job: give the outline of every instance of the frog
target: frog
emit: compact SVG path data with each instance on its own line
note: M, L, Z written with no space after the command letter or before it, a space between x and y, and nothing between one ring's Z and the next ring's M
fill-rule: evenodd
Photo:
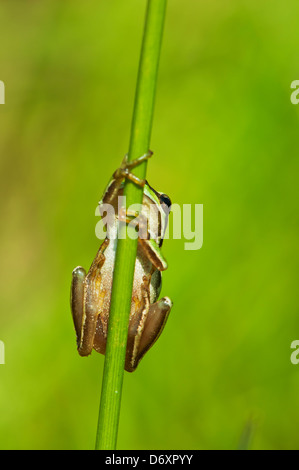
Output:
M111 214L105 218L106 236L97 253L87 273L82 266L77 266L72 272L71 295L71 309L76 335L77 349L80 356L89 356L93 349L97 352L105 355L107 339L110 304L117 243L118 226L120 219L127 224L136 221L135 225L139 228L137 247L126 350L125 363L124 369L128 372L134 372L142 358L158 339L164 328L173 304L172 300L168 297L159 298L161 289L162 273L168 266L161 250L172 204L170 198L162 192L156 191L145 179L141 179L132 173L133 168L139 165L152 156L152 150L134 160L128 162L128 155L125 156L120 167L114 172L99 204L101 216L107 206L114 208ZM117 211L118 205L118 199L124 195L124 187L126 179L143 188L143 199L140 213L124 209L125 213L121 215L121 211Z

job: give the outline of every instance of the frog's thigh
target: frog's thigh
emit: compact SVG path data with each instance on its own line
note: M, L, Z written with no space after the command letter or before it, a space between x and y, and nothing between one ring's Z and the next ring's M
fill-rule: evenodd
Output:
M101 285L101 269L105 261L104 252L109 243L109 239L106 239L101 246L84 281L84 292L83 309L80 339L78 346L78 352L82 357L91 354L93 348L98 316L100 314L101 306L101 301L99 295L99 288Z
M97 281L100 275L97 275L95 279L88 274L85 281L85 293L83 311L83 315L81 333L80 342L78 346L78 352L81 356L85 356L90 355L94 346L94 338L95 338L97 322L101 307L99 301L98 296L98 292Z
M97 318L97 304L93 298L96 294L93 279L90 278L82 267L78 267L73 272L71 292L71 308L76 332L78 353L82 356L86 356L90 354L92 350Z
M140 341L142 333L142 324L146 315L149 310L150 305L149 290L148 285L142 284L141 288L142 294L141 302L136 301L134 317L130 317L126 351L125 370L129 372L133 372L136 368L138 364L137 358L138 348ZM137 307L138 303L140 305Z
M86 271L80 265L74 269L72 273L71 296L71 309L76 333L77 341L77 345L79 345L80 341L82 324L84 300L84 283L86 276Z
M167 320L169 314L172 307L172 301L168 297L164 297L150 306L144 329L138 348L138 351L136 359L136 368L138 364L147 351L149 350L159 337L163 330Z

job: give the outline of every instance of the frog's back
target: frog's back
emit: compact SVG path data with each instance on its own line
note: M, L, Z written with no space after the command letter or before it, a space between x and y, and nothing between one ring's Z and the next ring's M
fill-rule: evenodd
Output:
M101 353L105 352L110 306L114 267L117 244L117 238L108 240L110 241L104 253L105 260L100 273L101 279L99 285L98 319L94 344L94 348ZM142 247L138 244L133 284L131 310L130 317L138 315L140 309L143 303L143 287L146 279L149 284L150 298L150 303L154 303L158 298L161 288L161 274L143 254Z

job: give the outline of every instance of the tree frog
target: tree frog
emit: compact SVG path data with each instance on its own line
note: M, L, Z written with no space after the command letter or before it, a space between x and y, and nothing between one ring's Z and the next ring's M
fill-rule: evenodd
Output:
M125 371L133 372L144 355L159 337L165 325L173 303L167 296L158 300L161 288L161 271L167 270L167 263L161 252L161 248L171 206L171 202L168 196L153 189L146 180L141 180L130 171L153 154L149 152L130 162L125 157L120 168L114 172L112 179L108 185L100 202L100 208L109 203L114 209L114 214L117 214L118 197L123 195L125 178L144 188L142 207L141 213L138 218L140 223L146 228L145 236L140 237L141 229L139 232L133 286L125 364ZM89 355L93 348L100 353L105 354L115 256L117 244L118 215L107 218L106 229L109 234L101 245L88 273L80 266L76 267L72 274L71 299L71 308L77 339L77 348L80 355L85 356ZM126 211L125 220L127 224L136 217L136 213L132 214Z

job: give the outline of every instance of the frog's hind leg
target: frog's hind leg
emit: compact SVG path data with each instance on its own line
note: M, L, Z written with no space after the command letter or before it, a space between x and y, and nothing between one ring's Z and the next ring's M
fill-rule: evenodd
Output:
M167 297L165 297L151 305L150 304L148 285L143 285L143 300L137 315L138 321L131 319L128 336L126 360L125 369L129 372L133 372L137 367L142 358L155 342L162 332L165 325L172 306L172 301ZM142 329L142 327L144 320L145 323Z
M78 267L73 272L71 292L71 306L73 317L77 338L77 345L78 353L82 356L87 356L92 352L98 317L101 310L102 299L99 295L99 287L101 284L101 269L105 260L104 252L109 243L109 239L106 238L102 244L97 254L87 275L82 267Z
M143 326L150 306L149 280L145 278L143 280L147 282L142 283L141 288L141 299L135 298L133 297L132 301L134 306L134 314L132 318L130 315L126 353L125 366L125 370L129 372L133 372L136 368L138 364L137 358L139 345L140 343L143 330Z
M74 269L72 273L71 296L71 310L76 334L77 342L77 346L79 346L80 342L82 323L83 318L84 302L84 283L86 276L86 271L80 265Z
M139 344L137 358L137 364L142 358L145 354L153 345L157 340L162 332L166 323L173 304L170 298L164 297L151 305L149 311L146 321L143 333Z

